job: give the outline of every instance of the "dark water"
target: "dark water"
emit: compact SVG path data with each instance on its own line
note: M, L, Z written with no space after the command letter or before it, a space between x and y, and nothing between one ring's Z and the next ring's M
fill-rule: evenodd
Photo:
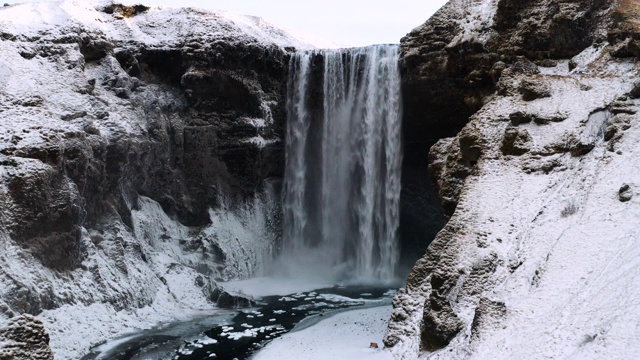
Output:
M166 359L187 360L220 359L246 359L269 342L296 327L296 330L313 325L327 316L348 309L389 304L394 291L388 288L365 286L351 286L326 288L308 292L301 292L284 296L264 296L256 307L230 312L223 312L201 319L173 325L162 329L151 330L129 338L118 345L102 352L96 350L81 360L105 359L118 360Z

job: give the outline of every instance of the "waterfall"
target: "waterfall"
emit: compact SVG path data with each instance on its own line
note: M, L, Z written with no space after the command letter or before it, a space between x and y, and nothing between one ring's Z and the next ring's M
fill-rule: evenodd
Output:
M282 256L285 262L299 262L295 271L308 271L318 275L323 272L350 278L372 278L385 280L393 277L399 256L398 235L401 159L401 104L397 45L376 45L364 48L299 52L291 57L288 102L288 117L286 133L286 164L283 201L284 226Z

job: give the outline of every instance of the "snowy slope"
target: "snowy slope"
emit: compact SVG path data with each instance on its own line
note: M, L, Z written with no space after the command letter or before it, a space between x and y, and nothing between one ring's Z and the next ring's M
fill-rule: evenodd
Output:
M62 0L51 2L32 2L0 8L0 26L4 32L27 37L37 37L46 32L50 37L70 31L98 32L112 39L131 41L149 44L176 44L193 37L206 37L244 43L257 42L304 49L317 47L307 38L297 39L304 36L280 29L257 17L220 11L216 12L192 8L165 8L153 7L142 13L132 17L119 15L117 11L112 15L98 10L109 5L113 2L101 0ZM316 40L320 47L332 45Z
M465 180L455 212L410 277L416 282L397 297L389 333L400 339L392 350L397 358L454 359L634 359L640 357L640 233L636 222L640 214L640 161L640 131L639 100L629 95L640 72L633 60L611 58L606 47L596 46L587 49L573 59L577 67L571 71L562 62L556 67L543 69L542 75L504 71L498 85L499 91L475 114L457 138L441 140L432 151L433 160L446 167L466 156L464 150L477 147L481 153L471 174ZM451 331L452 339L439 350L425 349L425 318L443 327L426 331ZM523 99L522 89L532 85L550 92L534 99ZM441 298L451 307L443 310L431 304ZM529 116L529 121L513 121L521 114ZM508 141L509 133L518 135L515 143ZM444 184L454 180L443 177L437 180Z
M386 325L386 321L391 311L391 307L385 306L341 312L331 316L315 325L298 331L294 330L274 340L252 357L253 360L303 359L312 360L328 359L343 360L371 359L376 360L389 360L393 359L390 353L382 349L382 339ZM370 348L371 343L377 343L380 348Z

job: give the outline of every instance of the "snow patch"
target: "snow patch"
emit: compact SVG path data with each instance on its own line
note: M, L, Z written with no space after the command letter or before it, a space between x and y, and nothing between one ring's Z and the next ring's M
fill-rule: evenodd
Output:
M460 0L461 11L465 15L457 22L461 28L461 32L451 41L448 47L452 47L465 42L477 42L484 43L488 39L489 35L492 30L493 20L496 13L499 0Z
M393 359L392 355L382 348L382 338L385 332L387 321L391 313L391 306L385 306L342 312L321 321L317 324L299 331L293 331L271 342L254 356L252 360L289 359L303 358L310 360L333 359L355 360L364 359L389 360ZM372 342L378 343L379 349L369 348Z

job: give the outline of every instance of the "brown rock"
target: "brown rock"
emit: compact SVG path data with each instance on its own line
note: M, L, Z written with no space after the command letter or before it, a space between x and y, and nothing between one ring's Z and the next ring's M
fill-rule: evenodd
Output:
M0 329L0 343L5 341L6 345L0 348L0 360L54 360L53 354L49 346L49 336L44 327L43 323L39 320L30 315L25 314L10 320L9 324L5 327Z
M510 127L505 130L505 132L501 148L502 153L505 155L513 155L518 156L522 155L526 153L530 150L530 143L532 139L527 130L525 129L519 129Z
M537 99L551 96L551 90L548 84L539 80L531 78L527 78L522 81L520 85L520 92L524 101L532 101Z

